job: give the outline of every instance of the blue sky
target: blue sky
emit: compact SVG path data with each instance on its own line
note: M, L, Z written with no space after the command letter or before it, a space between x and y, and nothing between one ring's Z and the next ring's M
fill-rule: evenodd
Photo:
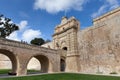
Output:
M0 0L0 14L4 14L4 16L11 18L13 22L20 26L20 30L13 33L8 37L6 37L13 40L17 40L19 41L23 40L28 42L35 37L41 37L45 39L45 40L48 39L52 40L52 39L51 35L54 33L54 29L57 24L59 24L62 17L63 15L64 17L66 11L66 15L69 19L69 17L74 16L80 21L81 25L81 29L84 29L92 25L92 19L97 17L111 10L120 6L120 0Z

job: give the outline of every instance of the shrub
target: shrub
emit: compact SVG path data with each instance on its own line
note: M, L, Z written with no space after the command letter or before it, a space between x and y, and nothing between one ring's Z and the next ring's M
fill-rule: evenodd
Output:
M117 72L112 72L109 74L117 74Z

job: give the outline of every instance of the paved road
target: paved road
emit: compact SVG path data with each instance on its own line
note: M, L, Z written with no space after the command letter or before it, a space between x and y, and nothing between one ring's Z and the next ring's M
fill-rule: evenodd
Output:
M2 74L0 74L0 78L4 78L15 77L19 77L15 75ZM31 72L26 75L27 76L37 75L44 74L49 74L47 73L43 73L35 72Z
M29 74L25 76L28 76L41 75L46 74L53 74L55 73L42 73L35 72L31 73L27 73ZM13 77L17 77L19 76L5 74L0 74L0 78L6 78ZM93 74L91 75L96 75L109 76L116 76L120 77L120 74ZM59 72L55 74L63 73L68 73L66 72ZM88 74L86 73L76 73L79 74Z
M13 77L16 75L12 75L4 74L0 74L0 78L4 78Z

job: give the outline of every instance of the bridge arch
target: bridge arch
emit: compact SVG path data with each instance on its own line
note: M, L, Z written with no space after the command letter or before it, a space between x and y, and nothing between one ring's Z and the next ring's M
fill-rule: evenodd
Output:
M10 59L12 66L12 71L8 74L16 75L17 71L17 59L15 54L9 50L5 49L0 49L0 54L2 54L6 56Z
M39 61L40 65L39 63L40 67L40 72L43 73L47 73L51 71L52 71L52 62L49 58L48 56L40 54L41 55L37 54L39 55L35 55L31 57L28 61L27 65L27 67L29 63L32 58L35 58Z

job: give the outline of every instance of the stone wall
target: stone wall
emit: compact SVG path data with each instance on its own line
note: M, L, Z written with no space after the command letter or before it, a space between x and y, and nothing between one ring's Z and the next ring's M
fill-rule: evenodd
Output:
M27 69L34 70L41 70L41 65L39 61L35 58L32 58L29 62L27 68Z
M120 8L115 10L114 10L98 18L94 19L93 23L94 25L84 30L80 31L79 30L78 37L79 48L80 60L81 64L80 64L82 73L83 72L94 73L100 72L101 73L107 73L115 72L120 73Z
M53 49L53 42L49 42L42 45L42 47L44 47L48 48Z
M12 67L12 65L10 59L6 56L2 54L0 54L0 69L11 69Z

